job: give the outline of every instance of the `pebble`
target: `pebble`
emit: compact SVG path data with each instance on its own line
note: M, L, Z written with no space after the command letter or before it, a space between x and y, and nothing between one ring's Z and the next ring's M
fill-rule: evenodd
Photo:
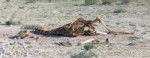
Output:
M127 45L132 46L136 45L134 44L136 43L130 43Z
M24 9L24 7L22 6L20 6L19 9Z
M146 32L142 32L141 34L146 34Z
M140 39L140 37L135 36L131 36L128 38L133 39Z
M10 0L5 0L6 2L10 2Z
M71 46L73 45L68 41L66 42L64 42L54 43L60 46L72 47Z
M40 36L35 36L36 41L37 40L41 38Z
M4 49L2 48L0 48L0 56L3 52L4 54Z
M13 43L9 43L10 45L14 45L15 43L14 41Z
M128 25L133 26L137 26L135 24L131 23Z
M142 27L143 27L147 26L144 24L139 25Z
M31 44L31 42L23 42L26 44Z
M19 42L16 44L22 45L24 44Z
M26 46L29 48L33 48L33 46Z
M115 24L120 25L120 23L117 23Z
M121 13L122 11L123 10L117 9L113 11L115 12L113 13Z
M105 42L108 43L109 43L109 39L107 38Z
M48 57L51 58L55 58L53 57Z
M133 30L135 31L139 31L139 30L134 28Z

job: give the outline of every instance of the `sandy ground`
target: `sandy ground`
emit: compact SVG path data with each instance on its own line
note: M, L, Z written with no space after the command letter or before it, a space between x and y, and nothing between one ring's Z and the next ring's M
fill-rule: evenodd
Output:
M71 54L72 55L82 52L80 51L85 51L83 47L85 45L78 46L78 43L88 39L98 39L102 42L104 42L106 38L110 38L110 43L108 44L100 44L96 46L97 47L91 50L95 51L98 56L98 58L118 58L122 57L126 58L130 57L131 58L135 58L139 57L140 58L145 57L149 58L150 56L150 42L149 44L150 38L150 9L148 9L148 6L150 6L146 1L140 2L142 3L136 2L132 2L126 5L113 5L115 4L109 5L100 5L82 6L79 2L79 7L78 4L74 3L39 3L41 2L33 3L23 3L19 1L15 0L14 1L6 2L2 0L0 2L0 53L0 58L71 58ZM105 22L108 27L112 29L118 30L135 31L135 35L119 35L115 36L109 35L87 36L71 37L51 36L35 35L39 37L39 39L32 38L18 39L11 39L10 37L14 36L15 35L20 31L22 26L28 24L35 24L44 26L46 28L51 29L59 27L63 25L64 24L74 21L77 17L82 17L88 20L93 20L97 17L102 18ZM7 20L13 20L20 21L23 23L20 25L10 26L4 25L5 21L9 21ZM70 41L72 45L71 47L60 46L54 43L56 43ZM96 23L96 27L97 31L107 31L101 25L97 24ZM113 13L113 11L119 8L121 8L120 7L126 11L127 12L119 13ZM136 45L129 45L130 43L134 43Z

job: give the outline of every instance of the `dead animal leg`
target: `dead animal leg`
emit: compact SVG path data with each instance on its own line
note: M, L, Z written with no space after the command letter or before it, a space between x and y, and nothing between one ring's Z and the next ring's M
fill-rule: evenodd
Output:
M106 25L103 20L97 17L96 18L94 21L96 22L97 21L103 25L108 31L111 31Z
M110 30L112 31L108 32L108 34L112 34L110 33L117 34L134 34L134 32L130 32L124 31L120 31Z

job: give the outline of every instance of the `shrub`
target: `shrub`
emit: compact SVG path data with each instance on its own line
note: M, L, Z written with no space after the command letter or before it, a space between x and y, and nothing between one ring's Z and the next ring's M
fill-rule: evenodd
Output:
M85 5L92 5L96 3L98 1L96 0L85 0Z
M131 1L129 0L121 0L123 4L128 3Z
M113 3L115 0L102 0L102 4L104 5Z
M38 0L21 0L24 1L26 3L34 3Z
M41 2L51 2L51 0L21 0L24 1L26 3L34 3L38 1Z
M127 12L122 8L117 8L119 9L115 9L113 13L118 13Z
M8 25L20 25L22 23L20 21L8 20L10 21L6 21L5 24Z
M88 43L86 44L85 44L84 48L85 50L89 50L95 47L94 46L92 43Z
M82 52L81 52L78 54L71 56L71 58L91 58L95 57L96 58L97 56L97 54L93 51L84 51Z
M51 0L39 0L37 1L44 2L51 2Z

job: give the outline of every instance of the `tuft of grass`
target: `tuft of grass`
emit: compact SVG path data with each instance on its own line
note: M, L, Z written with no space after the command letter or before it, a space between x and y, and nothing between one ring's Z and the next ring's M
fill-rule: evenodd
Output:
M44 2L48 2L48 3L53 1L51 0L39 0L37 1Z
M24 29L30 29L39 28L43 28L43 26L35 24L28 24L21 27Z
M114 0L102 0L102 4L104 5L113 3L114 2L116 1Z
M116 10L115 8L113 12L114 13L123 13L127 11L121 6L117 6Z
M121 0L122 4L125 4L130 2L130 0Z
M115 9L113 13L119 13L126 12L124 9Z
M53 0L21 0L24 1L26 3L34 3L38 1L39 2L48 2L48 3L52 1Z
M97 56L97 54L93 51L82 51L84 52L80 52L79 54L72 55L71 58L91 58L95 57L96 58Z
M85 0L85 5L92 5L96 3L98 1L96 0Z
M88 43L86 44L85 44L84 48L85 50L89 50L95 47L94 46L92 43Z
M21 0L24 1L26 3L34 3L38 0Z
M118 5L125 4L129 3L131 0L118 0L116 1Z
M20 21L8 20L10 21L6 21L5 24L8 25L20 25L22 23Z

